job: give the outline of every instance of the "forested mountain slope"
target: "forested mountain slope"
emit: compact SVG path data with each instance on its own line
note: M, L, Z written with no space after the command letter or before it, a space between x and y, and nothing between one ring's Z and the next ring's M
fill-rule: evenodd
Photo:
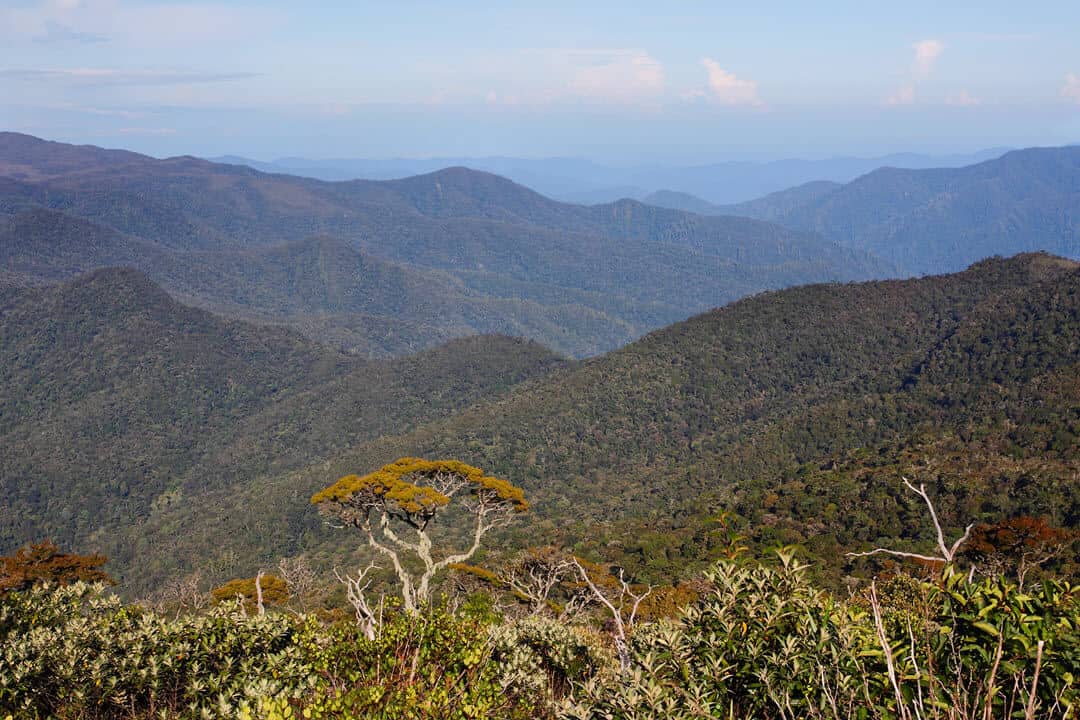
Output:
M519 333L579 357L616 347L646 331L761 290L815 281L861 279L890 274L891 265L815 236L744 218L707 218L627 201L592 208L559 203L497 176L456 167L397 181L323 182L182 157L159 160L133 154L51 143L7 132L0 139L0 209L8 235L20 233L21 255L0 257L8 281L30 284L107 264L132 264L187 300L220 311L262 317L339 340L343 346L377 355L392 354L457 335L493 331ZM394 310L393 285L341 289L340 281L363 284L368 276L308 277L303 286L275 284L281 272L265 268L297 243L329 241L367 257L366 264L391 262L431 289L431 305L455 308L442 320ZM318 303L311 298L339 293L367 294L367 302ZM222 298L222 286L237 281L241 287L235 298ZM226 284L218 266L231 269ZM366 331L370 323L386 332Z
M999 158L961 168L916 169L881 168L822 195L810 194L798 202L791 202L794 190L726 209L731 213L766 219L793 228L816 233L853 248L865 249L889 260L908 273L917 274L958 270L984 257L1040 250L1072 258L1080 258L1080 146L1053 148L1034 148L1009 152Z
M133 537L154 511L173 505L188 507L187 498L217 487L239 487L252 477L308 464L354 442L404 430L500 392L512 384L557 366L561 360L534 343L494 336L466 338L409 358L383 362L364 361L318 346L292 331L229 321L180 304L136 271L105 269L58 286L6 292L0 296L0 495L0 544L6 549L46 535L66 544L115 548L120 536Z
M527 488L534 510L502 547L553 541L596 550L660 578L709 557L710 517L725 509L736 512L745 530L759 543L802 542L836 574L843 566L842 550L873 542L916 543L927 538L922 509L905 501L898 477L904 472L930 484L949 527L1028 511L1069 527L1080 525L1080 316L1080 271L1074 263L1044 255L987 260L962 273L916 280L809 286L761 295L663 329L617 352L542 376L445 419L418 425L406 433L362 440L348 434L322 462L286 473L259 473L240 486L226 484L177 508L164 508L139 529L146 543L172 543L170 561L190 568L205 552L249 563L306 550L331 561L355 546L356 537L324 530L304 498L339 475L371 469L401 455L453 457L496 471ZM256 436L271 437L294 425L287 414L263 413ZM206 537L230 539L208 551Z

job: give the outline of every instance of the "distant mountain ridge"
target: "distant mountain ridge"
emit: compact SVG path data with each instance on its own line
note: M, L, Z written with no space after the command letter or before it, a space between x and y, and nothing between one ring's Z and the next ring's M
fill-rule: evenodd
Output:
M664 191L693 194L713 204L729 204L752 200L769 193L817 180L846 182L882 166L912 168L959 167L998 157L1009 148L993 148L968 154L936 155L901 153L866 158L840 157L817 160L731 161L689 166L670 166L655 164L625 167L613 167L580 158L507 158L503 157L406 159L338 159L320 160L288 158L265 162L234 156L210 158L216 162L244 165L267 172L293 174L331 181L358 179L384 180L426 174L450 166L462 166L503 176L557 199L580 204L601 204L623 199L643 200L652 193Z
M958 270L984 257L1040 250L1067 257L1080 259L1080 145L1057 148L1034 148L1009 152L1000 158L965 167L915 170L883 167L842 186L791 201L791 191L727 210L769 220L796 229L818 233L848 246L873 252L913 274Z
M0 214L7 214L6 231L28 237L0 247L6 278L18 267L30 284L116 263L138 267L185 300L216 311L289 325L365 354L379 356L425 347L451 337L478 332L519 333L575 357L596 354L624 343L653 328L761 290L812 281L862 279L890 274L891 267L871 256L807 234L743 218L707 218L626 201L592 208L560 203L498 176L456 167L401 180L329 183L183 157L157 160L143 156L50 143L26 136L0 133L0 150L12 175L0 179ZM313 269L329 251L353 273L308 272L300 285L286 278L282 262L303 247L311 252L295 255ZM411 302L395 300L390 277L398 278ZM343 288L344 282L375 283L366 288ZM447 311L441 320L425 307Z
M741 203L728 205L715 205L690 194L667 191L660 191L645 197L642 201L648 204L707 215L723 215L747 217L770 222L782 221L793 211L826 196L841 187L840 183L822 180L807 183L768 194L763 197Z

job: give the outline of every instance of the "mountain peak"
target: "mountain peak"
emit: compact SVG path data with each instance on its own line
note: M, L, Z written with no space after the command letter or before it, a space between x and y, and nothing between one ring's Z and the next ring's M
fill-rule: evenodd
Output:
M183 310L197 312L178 303L163 289L141 271L128 267L106 267L83 274L55 288L56 297L65 311L106 315L131 312L150 311L157 313Z
M112 150L90 145L74 145L46 140L29 135L11 132L0 132L0 175L27 180L41 180L69 173L106 166L117 166L126 164L154 161L150 157L123 150Z

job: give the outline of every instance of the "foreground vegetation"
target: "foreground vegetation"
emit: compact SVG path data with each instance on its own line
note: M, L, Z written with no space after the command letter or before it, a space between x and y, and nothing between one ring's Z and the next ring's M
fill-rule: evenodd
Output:
M949 544L926 486L903 479L905 488L924 503L937 536L935 555L883 547L854 555L918 563L923 577L891 569L843 598L813 585L793 549L781 549L771 562L752 559L722 515L715 532L720 558L700 577L676 586L642 585L620 568L593 563L559 547L535 548L495 570L469 564L487 533L530 511L523 489L459 461L404 457L364 476L346 475L311 498L332 521L352 528L372 557L390 562L399 597L375 596L376 560L354 575L334 573L345 589L344 603L320 596L315 572L299 559L281 561L277 573L232 580L206 595L193 586L134 605L106 593L105 557L65 553L48 541L0 559L0 712L11 718L111 719L168 718L542 718L566 720L706 718L944 718L1073 718L1080 688L1080 610L1077 588L1047 572L1072 546L1075 535L1034 518L1013 518L991 525L971 525ZM454 539L434 531L456 513L471 520L468 545L454 549Z
M0 598L0 717L35 718L671 718L1076 718L1080 654L1076 587L1047 578L1023 591L1003 576L969 578L948 566L927 581L896 573L843 600L813 587L800 563L782 552L779 562L763 563L737 557L719 561L705 574L701 596L670 618L631 623L626 659L621 664L606 623L590 622L595 615L497 613L476 594L458 606L430 605L412 613L388 609L369 638L354 621L282 610L261 613L229 600L202 612L172 614L138 605L125 605L97 584L39 585Z

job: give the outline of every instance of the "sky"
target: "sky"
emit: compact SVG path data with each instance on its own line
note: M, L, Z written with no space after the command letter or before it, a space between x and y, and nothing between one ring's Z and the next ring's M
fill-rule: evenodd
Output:
M702 1L539 2L296 1L0 0L0 128L63 141L122 147L158 156L238 154L264 161L281 157L584 157L613 164L713 162L728 159L813 158L898 152L954 153L1002 147L1080 143L1080 2L815 0L742 2Z

